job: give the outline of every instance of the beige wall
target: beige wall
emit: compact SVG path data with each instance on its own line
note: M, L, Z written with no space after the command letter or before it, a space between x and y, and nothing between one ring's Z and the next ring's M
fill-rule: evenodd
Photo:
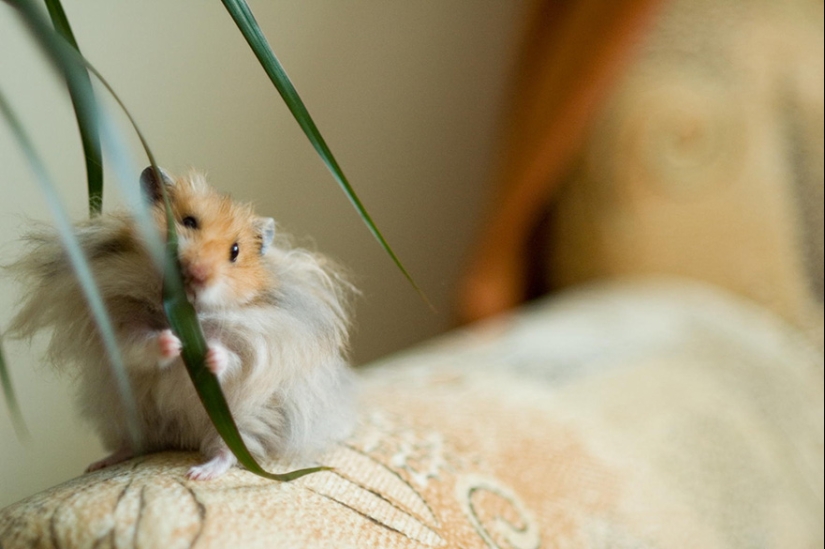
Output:
M348 175L380 227L441 313L432 315L376 245L291 118L219 2L108 1L65 2L82 49L120 92L145 131L161 164L176 172L194 166L208 170L214 184L240 198L257 201L259 212L274 216L291 233L311 237L319 248L351 268L364 295L358 303L355 360L360 364L441 332L449 326L450 293L485 196L485 178L523 2L489 0L445 0L420 2L332 1L253 2L259 20ZM11 369L32 435L27 446L16 440L5 409L0 410L0 506L75 475L103 452L94 437L72 412L70 381L38 365L39 344L31 352L25 345L6 343ZM0 87L20 114L64 193L69 208L76 219L85 215L84 171L71 108L59 84L21 30L11 9L0 4ZM13 258L25 217L48 220L47 211L9 132L0 123L0 264ZM11 281L0 280L0 327L11 318L16 289Z

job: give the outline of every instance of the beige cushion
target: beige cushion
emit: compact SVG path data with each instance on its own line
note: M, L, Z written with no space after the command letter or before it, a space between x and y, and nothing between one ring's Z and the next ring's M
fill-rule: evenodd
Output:
M651 282L595 287L564 295L519 314L455 334L364 370L361 382L362 420L355 435L321 460L337 469L281 485L236 468L217 481L193 482L183 476L197 456L171 453L148 456L73 480L0 511L0 545L5 549L28 547L195 547L368 548L496 548L535 549L539 547L643 548L822 547L823 539L823 355L803 335L771 313L715 290L679 282ZM268 464L281 471L287 464Z

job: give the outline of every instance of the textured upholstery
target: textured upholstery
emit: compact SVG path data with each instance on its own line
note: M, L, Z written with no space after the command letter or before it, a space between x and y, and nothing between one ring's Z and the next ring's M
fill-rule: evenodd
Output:
M823 547L823 356L803 334L767 311L719 291L682 282L648 282L629 285L610 285L572 292L524 312L456 334L365 370L361 382L362 417L358 433L322 460L337 469L283 484L267 481L237 468L215 482L192 482L183 476L196 457L188 454L159 454L81 477L0 511L0 544L5 549L32 547L197 547L372 548L471 548L534 549L541 547L646 548Z

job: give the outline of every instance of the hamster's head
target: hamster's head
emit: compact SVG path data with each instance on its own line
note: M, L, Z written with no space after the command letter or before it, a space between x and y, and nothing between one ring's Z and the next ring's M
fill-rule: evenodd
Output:
M183 177L174 178L161 171L162 181L158 181L150 166L141 175L141 185L146 196L153 204L154 214L159 227L166 228L166 221L161 186L165 186L170 202L178 236L178 254L183 278L189 299L198 310L206 310L240 306L252 301L274 285L271 272L266 268L264 257L273 241L275 229L274 219L255 216L250 204L238 203L219 193L207 184L203 175L194 171Z

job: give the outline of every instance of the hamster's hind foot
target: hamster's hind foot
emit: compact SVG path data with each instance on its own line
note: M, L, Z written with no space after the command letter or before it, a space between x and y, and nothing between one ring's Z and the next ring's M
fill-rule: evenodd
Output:
M207 462L190 468L186 475L189 480L209 480L217 478L221 476L229 470L237 461L234 455L228 448L224 448L218 451L217 455Z
M87 467L85 472L92 472L112 466L127 460L133 457L133 452L127 448L121 448L108 456L98 461L94 462Z

